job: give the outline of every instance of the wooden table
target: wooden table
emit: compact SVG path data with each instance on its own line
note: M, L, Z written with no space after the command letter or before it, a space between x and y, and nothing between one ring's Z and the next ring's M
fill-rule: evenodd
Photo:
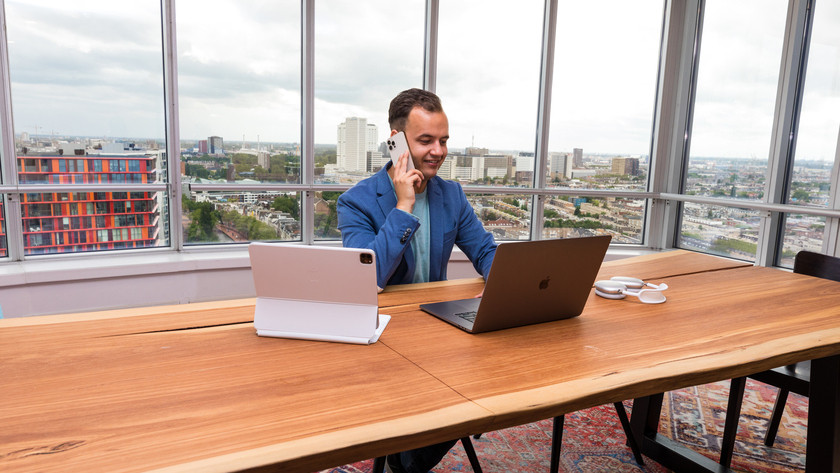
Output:
M380 304L393 318L378 344L361 346L255 337L251 324L253 300L237 301L0 321L0 471L270 471L311 471L439 441L521 424L623 399L638 398L632 421L638 426L656 414L656 393L743 375L800 360L834 356L840 353L840 284L678 250L642 258L605 263L599 276L627 275L668 283L667 304L645 305L633 300L607 300L591 296L583 315L574 319L477 335L466 334L417 310L417 303L476 294L482 288L480 279L391 288L380 296ZM649 454L656 434L639 430ZM832 400L812 406L811 411L822 411Z

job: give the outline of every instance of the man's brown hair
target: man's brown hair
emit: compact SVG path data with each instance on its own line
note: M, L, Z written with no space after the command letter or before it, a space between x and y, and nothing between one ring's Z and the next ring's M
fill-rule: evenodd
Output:
M438 96L431 92L421 89L413 88L404 91L400 93L391 101L389 109L389 124L392 129L399 131L404 131L408 116L415 107L420 107L429 112L443 112L442 104Z

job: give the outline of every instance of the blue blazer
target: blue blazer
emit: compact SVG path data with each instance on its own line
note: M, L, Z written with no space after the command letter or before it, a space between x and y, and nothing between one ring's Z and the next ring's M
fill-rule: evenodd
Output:
M391 166L390 162L374 175L360 182L340 196L337 202L338 226L345 247L374 249L376 257L378 287L383 288L387 285L412 283L416 261L410 246L411 238L420 225L418 219L409 213L396 209L397 199L387 169ZM489 273L496 247L492 234L485 230L466 198L460 184L436 176L427 183L427 197L429 208L430 232L430 258L429 281L445 280L449 258L455 243L466 254L479 274L486 278Z

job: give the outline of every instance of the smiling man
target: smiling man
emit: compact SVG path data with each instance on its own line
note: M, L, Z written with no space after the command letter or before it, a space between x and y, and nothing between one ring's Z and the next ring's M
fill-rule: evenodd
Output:
M337 203L338 223L344 246L373 249L376 255L378 288L382 289L387 285L445 280L449 258L455 243L466 254L480 275L487 277L496 249L496 244L491 234L484 229L458 183L442 179L436 175L447 157L448 121L438 97L433 93L419 89L410 89L400 93L390 102L389 121L392 136L401 131L405 133L411 156L404 154L394 163L390 162L376 174L360 182L341 196ZM411 158L414 170L407 165Z
M389 120L392 136L401 131L405 133L410 152L399 156L394 165L392 161L376 174L358 183L337 200L338 224L345 247L373 249L376 255L377 285L381 289L388 285L445 280L448 261L455 243L466 254L478 272L486 279L497 247L492 235L483 228L459 184L439 177L437 173L447 156L447 143L449 136L448 120L438 97L433 93L419 89L410 89L400 93L390 103ZM416 473L427 472L436 465L457 441L453 440L387 456L387 471L394 473ZM410 158L414 167L407 166Z

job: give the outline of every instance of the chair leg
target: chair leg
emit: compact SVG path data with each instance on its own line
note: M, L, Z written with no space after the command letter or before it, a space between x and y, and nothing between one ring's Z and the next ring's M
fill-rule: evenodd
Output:
M734 450L734 446L745 388L746 381L746 377L741 377L731 379L730 390L723 433L719 463L726 468L730 466Z
M622 402L615 402L614 405L628 443L632 451L637 464L640 466L644 465L644 461L638 445L633 435L628 417L626 411Z
M481 466L472 443L469 436L467 436L460 439L463 447L468 458L472 468L475 473L482 473Z
M564 422L564 415L553 417L552 440L550 458L550 473L557 473L559 470L559 461L562 442L562 437Z
M373 464L372 473L382 473L384 472L385 464L385 458L386 457L382 456L380 457L376 457Z
M764 440L764 444L769 447L773 446L780 424L788 396L789 390L782 388L781 387L776 399L771 417Z

